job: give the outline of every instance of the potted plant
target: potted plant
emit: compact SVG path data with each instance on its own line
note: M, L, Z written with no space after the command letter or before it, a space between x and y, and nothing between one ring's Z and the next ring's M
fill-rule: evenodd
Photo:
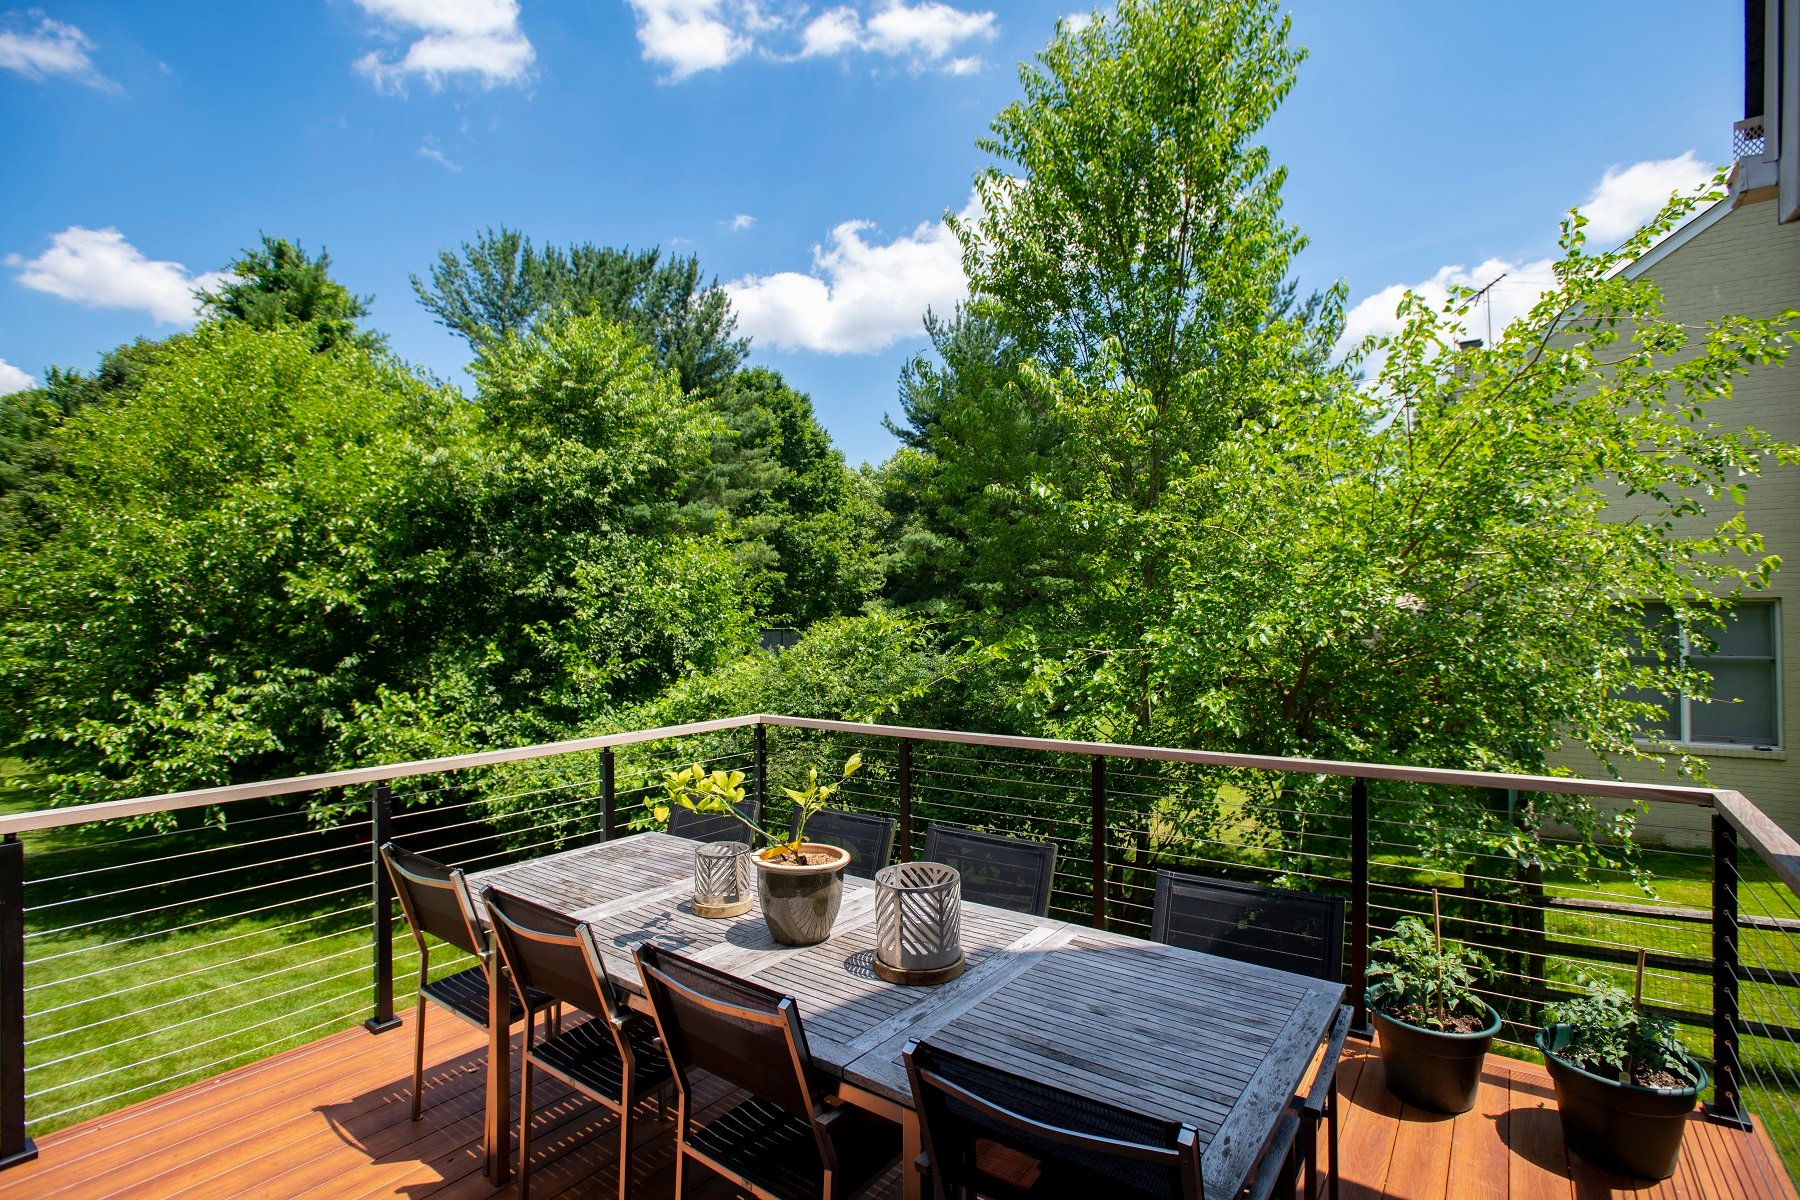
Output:
M1643 953L1640 949L1637 994L1634 998L1604 978L1580 975L1585 994L1546 1009L1547 1023L1535 1037L1554 1083L1565 1141L1574 1152L1597 1165L1639 1179L1664 1179L1674 1174L1688 1117L1707 1082L1707 1074L1678 1041L1671 1021L1641 1009Z
M1445 946L1439 921L1430 930L1415 916L1397 921L1393 935L1371 947L1379 957L1369 966L1366 999L1376 1027L1378 1046L1389 1089L1404 1102L1434 1112L1461 1113L1474 1107L1484 1058L1501 1024L1498 1012L1475 993L1472 968L1481 958L1463 948Z
M759 842L766 844L752 856L758 875L758 901L773 939L785 945L812 945L827 939L841 903L844 871L851 857L843 848L805 840L805 825L814 814L829 806L843 783L861 767L860 754L854 754L845 762L839 782L821 785L817 768L810 768L805 790L782 788L794 803L797 819L792 837L767 829L748 819L738 807L744 796L742 772L704 771L698 764L666 775L664 785L669 801L697 811L730 815L746 827L753 847Z

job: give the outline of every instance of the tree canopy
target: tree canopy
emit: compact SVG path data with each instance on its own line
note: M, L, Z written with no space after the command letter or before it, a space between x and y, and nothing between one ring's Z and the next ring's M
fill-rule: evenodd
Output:
M656 351L660 363L676 370L682 390L718 395L743 361L748 343L735 336L735 319L726 296L713 281L702 282L697 256L665 258L659 248L636 251L583 243L568 247L536 246L518 230L489 228L456 250L441 251L426 280L414 275L411 283L421 303L436 319L479 350L483 344L527 329L557 311L602 315L628 328Z
M383 343L380 334L358 330L356 323L367 316L370 298L355 296L329 274L330 256L323 250L315 257L309 257L299 243L264 235L259 246L247 249L227 269L224 279L212 290L199 291L203 317L214 320L236 320L263 331L285 325L305 325L312 331L316 349L327 350L350 341L372 350Z

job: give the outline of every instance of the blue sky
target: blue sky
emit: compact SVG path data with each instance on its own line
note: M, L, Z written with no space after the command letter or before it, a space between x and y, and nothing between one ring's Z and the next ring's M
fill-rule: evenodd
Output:
M898 370L922 345L918 321L928 303L947 309L961 292L956 253L939 217L965 205L982 158L973 143L1017 89L1016 69L1078 5L956 0L402 0L297 0L282 4L52 1L8 10L0 0L0 157L7 182L0 212L0 391L24 385L51 365L91 368L103 350L136 336L174 333L190 320L189 288L265 231L329 249L337 276L374 300L372 319L402 355L459 384L467 349L418 307L407 281L444 248L504 222L543 242L588 241L690 252L732 289L755 357L807 392L851 462L884 458ZM1564 208L1592 203L1598 233L1620 236L1668 193L1724 159L1741 102L1741 6L1719 4L1708 19L1688 3L1442 5L1293 0L1294 37L1311 55L1268 140L1289 171L1288 214L1312 240L1298 266L1305 287L1348 283L1356 331L1380 328L1400 287L1509 278L1496 292L1497 319L1530 299Z

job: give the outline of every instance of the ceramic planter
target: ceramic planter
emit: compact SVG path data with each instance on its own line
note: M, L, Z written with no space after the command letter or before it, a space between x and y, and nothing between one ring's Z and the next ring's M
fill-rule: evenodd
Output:
M809 858L819 859L805 866L753 857L758 876L758 897L762 913L773 938L781 944L800 946L816 944L828 938L842 900L843 874L851 856L841 848L815 843L804 843L800 850Z
M1483 1029L1469 1033L1444 1032L1412 1025L1371 1007L1388 1088L1404 1102L1429 1111L1451 1114L1466 1112L1475 1104L1483 1062L1501 1023L1499 1012L1485 1005L1489 1020Z
M1535 1037L1555 1086L1564 1139L1573 1151L1594 1164L1636 1179L1665 1179L1675 1173L1684 1131L1700 1091L1708 1085L1705 1071L1689 1057L1687 1061L1699 1081L1694 1087L1668 1089L1648 1088L1604 1078L1561 1058L1558 1053L1569 1044L1571 1030L1567 1025L1557 1024L1542 1028Z

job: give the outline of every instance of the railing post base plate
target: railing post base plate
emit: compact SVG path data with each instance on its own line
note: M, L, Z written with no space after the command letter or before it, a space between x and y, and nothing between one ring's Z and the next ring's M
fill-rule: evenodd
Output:
M1726 1109L1711 1103L1704 1103L1702 1108L1707 1120L1711 1123L1742 1131L1750 1131L1753 1127L1750 1116L1734 1108Z
M379 1034L401 1026L402 1022L398 1016L390 1016L385 1018L371 1017L363 1022L364 1029L373 1034Z
M23 1147L16 1152L0 1158L0 1170L23 1164L35 1160L38 1156L38 1150L33 1140L28 1137L24 1139Z

